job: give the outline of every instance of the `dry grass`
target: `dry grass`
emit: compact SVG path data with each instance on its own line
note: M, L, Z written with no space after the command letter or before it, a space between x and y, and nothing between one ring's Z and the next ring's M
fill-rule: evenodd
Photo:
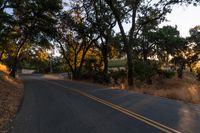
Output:
M9 72L9 70L6 65L4 65L0 63L0 71L8 74Z
M173 77L172 79L168 79L162 80L158 78L156 79L155 80L153 85L146 85L139 83L137 83L136 88L135 86L134 91L141 93L153 95L167 98L180 100L188 102L196 103L200 103L200 81L197 81L194 74L189 72L185 72L184 74L184 78L182 79L176 78L178 77Z
M200 105L200 81L197 81L196 78L195 74L190 72L185 72L184 74L184 78L182 79L177 78L176 76L170 79L163 79L163 80L158 77L153 80L153 84L151 85L147 85L140 82L137 82L135 87L133 88L135 89L129 88L129 89L136 92L141 93L153 95L173 99L189 102L195 103L199 103ZM108 86L107 84L104 86L110 87L114 89L119 89L119 88L124 90L128 88L127 83L127 81L120 81L121 83L120 87L119 85L109 84ZM53 79L57 79L59 76L50 75L46 75L43 77ZM89 80L82 80L78 82L86 83L90 83L93 81ZM104 84L92 83L98 85L102 85Z
M23 94L23 85L21 81L17 80L14 79L9 76L5 73L0 72L2 73L0 74L4 76L0 76L0 129L4 127L8 122L11 117L15 114L22 98Z

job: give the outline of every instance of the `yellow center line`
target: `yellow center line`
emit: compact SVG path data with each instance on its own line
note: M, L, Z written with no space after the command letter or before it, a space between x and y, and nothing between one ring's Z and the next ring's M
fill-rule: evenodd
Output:
M43 80L52 84L55 84L63 88L67 88L69 90L77 93L88 98L98 102L107 106L114 109L127 115L138 120L143 122L160 130L167 133L182 133L172 128L166 126L162 124L148 118L138 114L132 111L126 109L120 106L107 101L94 96L89 94L76 89L70 88L65 87L65 86L58 83L52 82L45 80Z

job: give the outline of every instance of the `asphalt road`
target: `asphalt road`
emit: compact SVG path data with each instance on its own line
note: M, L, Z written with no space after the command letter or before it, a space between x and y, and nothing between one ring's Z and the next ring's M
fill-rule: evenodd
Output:
M200 106L162 98L138 94L132 92L119 90L114 90L100 86L89 84L59 80L48 80L38 76L27 76L23 78L25 85L25 95L23 103L15 119L11 124L12 129L11 129L10 133L150 133L171 132L200 133Z

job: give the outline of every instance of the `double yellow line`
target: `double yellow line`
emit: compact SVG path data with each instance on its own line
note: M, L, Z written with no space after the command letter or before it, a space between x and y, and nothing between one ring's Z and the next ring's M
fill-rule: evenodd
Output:
M122 107L107 101L94 96L89 94L76 89L70 88L68 88L69 90L77 93L81 95L91 99L95 101L105 105L109 107L125 114L129 116L145 123L162 131L168 133L182 133L172 128L166 126L162 124L145 117L136 113L126 109ZM63 88L67 88L66 87L58 83L48 81L44 80L47 82L52 83L50 84L55 84Z

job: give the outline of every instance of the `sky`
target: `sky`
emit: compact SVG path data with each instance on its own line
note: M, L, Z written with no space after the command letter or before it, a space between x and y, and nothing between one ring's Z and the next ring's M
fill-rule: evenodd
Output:
M167 15L167 20L169 21L161 23L160 27L164 26L165 25L170 25L175 26L176 24L179 31L180 31L180 35L183 37L185 37L189 36L189 30L194 27L198 25L200 25L200 5L196 7L191 5L187 7L185 6L180 6L176 5L178 6L174 6L172 11L171 13ZM125 29L130 29L130 24L126 25L125 23ZM115 29L118 33L119 31L119 29L117 25L115 28ZM68 2L68 0L63 0L66 2ZM9 9L8 12L11 12Z
M176 24L179 31L180 31L180 35L183 37L189 36L189 29L195 27L196 25L200 25L200 6L196 7L195 7L191 5L191 6L186 7L180 6L174 6L173 11L172 9L172 13L167 15L168 22L163 22L160 26L162 27L164 25L170 25L175 26Z
M192 28L198 25L200 25L200 5L196 7L191 5L186 7L187 6L183 6L177 5L172 8L172 12L166 16L167 21L166 22L162 22L159 26L159 27L163 27L165 25L169 25L174 26L176 25L181 37L186 37L190 36L189 31ZM128 32L131 24L126 24L124 23L123 25L125 29L126 32ZM113 29L117 32L119 32L120 31L118 25Z

